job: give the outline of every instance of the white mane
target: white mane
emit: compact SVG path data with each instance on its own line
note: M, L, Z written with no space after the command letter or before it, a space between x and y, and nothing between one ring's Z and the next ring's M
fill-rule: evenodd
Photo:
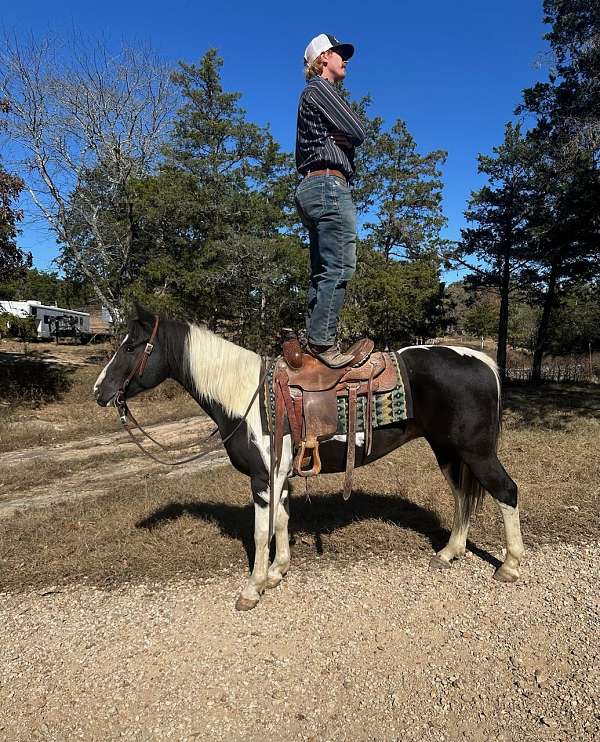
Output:
M185 346L189 367L190 375L197 392L201 396L220 403L227 414L233 417L243 417L260 380L261 360L256 353L240 347L216 335L208 330L190 324ZM249 428L257 432L261 430L260 417L259 397L257 397L247 418Z

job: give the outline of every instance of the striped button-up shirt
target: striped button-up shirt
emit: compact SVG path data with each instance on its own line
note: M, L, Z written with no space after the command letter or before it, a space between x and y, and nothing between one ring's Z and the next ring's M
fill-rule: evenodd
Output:
M314 76L307 83L301 95L298 110L296 149L296 165L299 172L305 176L309 171L328 167L341 170L350 181L354 173L354 149L364 141L366 134L362 122L355 112L351 109L333 84L321 76ZM349 148L338 146L330 135L335 131L343 133L351 144Z

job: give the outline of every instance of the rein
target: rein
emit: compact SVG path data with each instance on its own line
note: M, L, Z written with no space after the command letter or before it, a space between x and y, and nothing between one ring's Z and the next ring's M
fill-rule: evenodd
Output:
M152 333L142 353L131 371L120 386L114 399L114 406L117 411L121 423L135 445L148 457L160 464L168 466L178 466L206 457L211 454L213 450L200 452L190 457L176 461L166 461L159 458L151 452L144 448L134 435L129 424L129 418L133 421L134 426L146 437L164 451L170 450L150 435L138 422L128 406L125 395L126 390L137 373L138 379L142 376L149 358L154 349L159 325L159 317L156 315ZM220 443L224 444L230 440L246 419L265 381L268 370L268 364L265 364L265 369L247 408L242 417L235 427ZM220 430L217 426L201 443L208 441Z

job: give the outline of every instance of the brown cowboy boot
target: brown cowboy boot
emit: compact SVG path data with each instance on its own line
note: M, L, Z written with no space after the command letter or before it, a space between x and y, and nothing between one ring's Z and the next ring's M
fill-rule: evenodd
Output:
M342 353L337 344L329 345L315 345L308 341L307 348L308 352L330 368L340 368L349 364L353 359L353 355Z

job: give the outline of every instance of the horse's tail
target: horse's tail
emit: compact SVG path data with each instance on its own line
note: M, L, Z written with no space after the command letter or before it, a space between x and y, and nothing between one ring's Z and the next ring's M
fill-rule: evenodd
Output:
M474 513L480 512L487 492L473 474L467 464L461 461L459 476L460 488L464 495L462 502L460 515L462 522L466 525ZM502 431L502 388L499 369L496 363L486 354L476 351L472 351L473 355L483 362L492 371L497 393L497 399L494 450L497 451Z
M479 513L482 507L486 495L486 491L475 477L467 464L461 461L459 475L459 489L463 494L463 498L458 498L459 516L462 524L466 526L474 513Z

